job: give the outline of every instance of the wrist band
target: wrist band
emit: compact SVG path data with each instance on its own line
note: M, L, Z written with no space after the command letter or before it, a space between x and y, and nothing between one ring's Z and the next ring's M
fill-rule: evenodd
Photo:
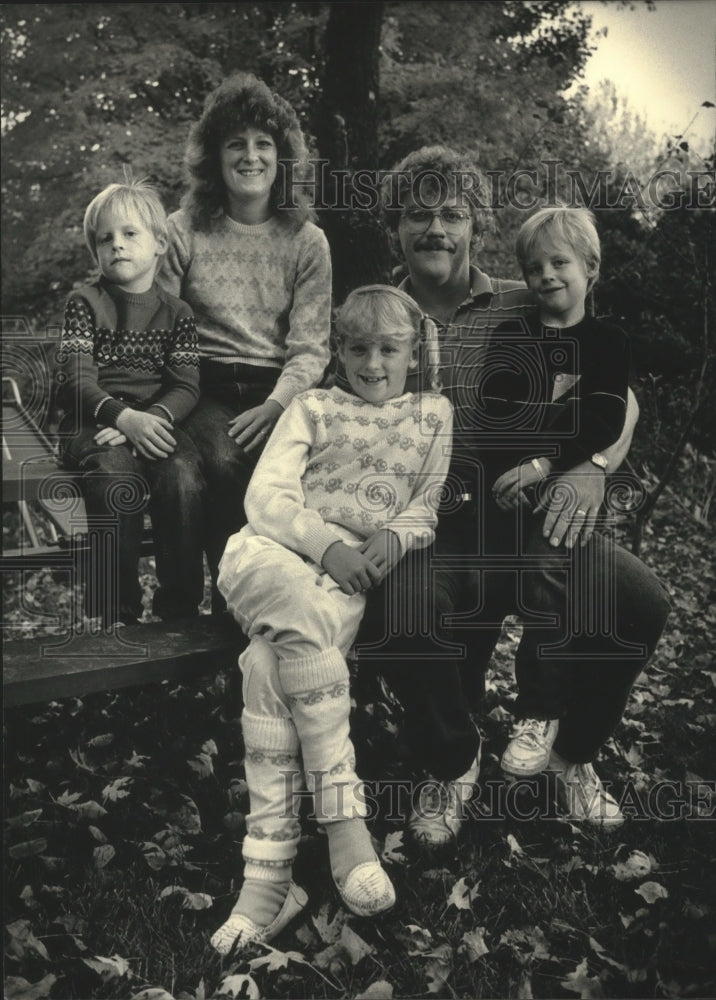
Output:
M540 462L536 457L531 460L531 464L538 473L541 479L546 479L546 474L543 469Z

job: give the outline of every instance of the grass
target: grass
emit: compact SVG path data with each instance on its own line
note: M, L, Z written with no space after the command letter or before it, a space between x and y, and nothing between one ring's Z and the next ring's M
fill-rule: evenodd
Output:
M228 913L240 884L240 845L248 803L243 775L243 747L233 690L224 677L189 685L160 685L6 712L6 860L5 864L6 994L7 998L194 1000L233 995L291 998L396 997L716 997L716 880L712 815L716 804L712 640L715 616L707 597L713 576L714 531L686 523L680 510L667 508L649 536L646 557L658 563L676 609L648 673L636 686L625 718L599 760L600 774L632 792L632 813L649 809L649 794L659 787L701 795L688 820L633 816L613 835L572 825L549 810L549 789L539 783L545 817L526 821L500 813L509 794L500 780L499 757L507 737L514 689L511 665L518 632L508 626L494 658L481 725L486 737L480 796L457 844L436 855L422 856L401 841L402 823L379 815L373 831L386 847L399 902L390 914L371 922L343 912L331 884L324 836L307 817L295 876L311 896L307 914L285 931L270 950L258 947L244 960L221 960L208 945L209 936ZM357 678L354 726L365 774L389 779L407 773L399 738L400 713L376 684ZM650 857L651 873L632 880L619 880L617 866L635 849ZM41 607L45 592L40 579L33 591Z

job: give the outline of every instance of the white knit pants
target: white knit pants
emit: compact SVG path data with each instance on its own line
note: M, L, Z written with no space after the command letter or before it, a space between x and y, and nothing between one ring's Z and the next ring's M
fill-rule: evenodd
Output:
M247 817L247 831L241 848L245 863L245 877L267 881L286 881L290 875L290 867L296 854L300 837L299 813L300 801L297 794L304 786L298 733L292 719L286 714L270 714L245 708L241 718L245 750L245 771L250 793L251 812ZM251 643L253 666L270 674L275 667L275 657L268 643L259 638ZM244 690L252 675L253 670L244 675Z
M295 726L308 788L313 792L317 821L328 822L366 815L365 798L355 771L355 754L349 735L349 677L344 655L354 640L366 604L362 595L346 596L329 575L277 543L246 528L230 538L220 565L218 584L230 610L252 641L239 660L243 675L244 719L248 721L250 733L257 719L279 721ZM279 786L253 771L253 779L262 781L262 791L255 797L261 808L254 809L254 782L246 770L251 796L251 813L247 819L247 839L253 839L257 824L265 828L268 808L274 809L274 823L286 813L285 784ZM273 788L273 808L264 801Z

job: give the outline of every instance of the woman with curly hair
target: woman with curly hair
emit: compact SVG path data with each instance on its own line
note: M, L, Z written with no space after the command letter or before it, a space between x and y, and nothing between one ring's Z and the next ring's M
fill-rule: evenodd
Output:
M306 144L296 114L289 104L253 75L241 72L227 79L207 97L201 117L191 128L184 157L189 186L180 209L169 217L169 247L159 279L167 290L183 298L193 308L198 332L201 381L201 399L184 427L197 446L200 473L206 486L204 545L214 583L226 540L246 522L242 503L255 462L277 419L296 394L319 384L329 358L331 266L327 239L317 227L303 185L289 186L288 179L304 180L308 165ZM214 587L213 606L216 611L224 605Z

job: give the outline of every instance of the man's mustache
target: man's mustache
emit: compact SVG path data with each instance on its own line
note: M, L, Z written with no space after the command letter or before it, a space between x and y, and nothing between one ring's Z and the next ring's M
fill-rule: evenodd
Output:
M424 251L442 250L450 253L454 253L455 249L453 245L445 242L441 239L426 238L415 243L415 251Z

